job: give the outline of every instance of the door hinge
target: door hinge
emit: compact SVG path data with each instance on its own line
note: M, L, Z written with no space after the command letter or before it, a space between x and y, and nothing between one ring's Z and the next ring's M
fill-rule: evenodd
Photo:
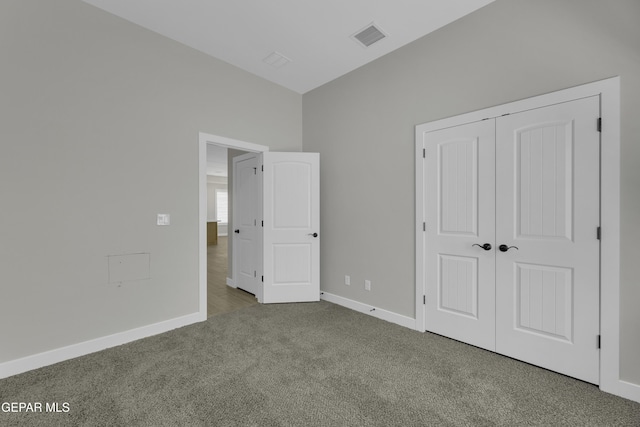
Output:
M423 295L423 305L426 305L426 295Z
M423 148L423 158L426 158L426 148Z
M257 271L254 271L254 277L257 277Z
M598 118L597 121L597 130L598 132L602 132L602 118Z
M264 227L264 221L261 221L261 226Z
M254 175L258 174L257 173L257 167L252 168L254 169Z
M597 228L597 240L601 240L601 228L599 225Z
M598 335L597 338L597 348L600 349L601 347L601 335Z
M264 171L264 167L262 164L261 169L262 173Z
M261 282L264 282L264 276L261 276Z
M426 222L423 222L423 231L426 231Z

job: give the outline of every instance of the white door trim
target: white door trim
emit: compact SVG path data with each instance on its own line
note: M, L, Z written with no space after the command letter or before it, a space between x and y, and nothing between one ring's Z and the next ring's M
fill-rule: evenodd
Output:
M206 148L208 144L217 145L223 147L258 153L269 151L269 147L216 135L199 132L199 152L198 156L199 160L198 180L199 184L199 223L198 253L199 273L199 308L198 315L199 319L203 321L207 319L207 244L206 246L207 223L207 152Z
M601 323L600 389L607 392L640 402L640 387L620 379L620 324L619 320L620 306L620 158L620 77L614 77L603 80L506 104L435 121L415 126L416 150L415 154L416 192L416 328L421 331L425 331L423 298L425 294L424 269L423 263L425 251L423 229L425 201L424 196L423 133L517 112L596 95L600 95L602 124L601 143L601 225L602 229L601 246L601 299L600 303Z

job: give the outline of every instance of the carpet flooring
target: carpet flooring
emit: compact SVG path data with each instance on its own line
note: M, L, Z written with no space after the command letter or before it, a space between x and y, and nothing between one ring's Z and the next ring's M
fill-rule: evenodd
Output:
M211 317L207 321L12 377L0 380L0 402L42 402L44 412L28 413L0 412L0 425L7 426L450 426L640 426L640 404L602 392L595 386L432 334L423 334L325 302L303 304L257 305ZM45 412L44 403L57 403L69 412Z

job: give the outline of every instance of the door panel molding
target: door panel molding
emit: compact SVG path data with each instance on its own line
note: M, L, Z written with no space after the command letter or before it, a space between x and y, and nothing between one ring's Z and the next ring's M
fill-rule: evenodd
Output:
M415 128L416 214L416 328L425 332L425 306L422 299L425 294L425 268L424 259L426 251L425 232L425 180L424 137L425 133L528 110L599 95L602 121L600 162L601 166L601 176L600 180L601 196L600 202L602 234L600 244L600 275L601 287L600 308L601 312L600 389L604 391L640 402L640 387L621 380L619 371L620 365L620 322L619 317L620 295L620 248L620 175L619 171L620 157L620 77L614 77L603 80L472 112L419 125Z

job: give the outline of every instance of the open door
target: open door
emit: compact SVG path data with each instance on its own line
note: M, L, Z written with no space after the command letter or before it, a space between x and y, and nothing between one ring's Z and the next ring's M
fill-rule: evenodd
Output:
M260 155L255 152L233 157L233 218L232 223L234 232L229 234L233 239L233 274L235 286L254 295L259 298L258 294L260 286L260 267L262 263L261 256L260 192L259 169Z
M262 156L263 220L263 285L258 300L263 303L274 303L319 301L320 294L319 277L319 251L320 247L319 212L319 153L263 152Z

